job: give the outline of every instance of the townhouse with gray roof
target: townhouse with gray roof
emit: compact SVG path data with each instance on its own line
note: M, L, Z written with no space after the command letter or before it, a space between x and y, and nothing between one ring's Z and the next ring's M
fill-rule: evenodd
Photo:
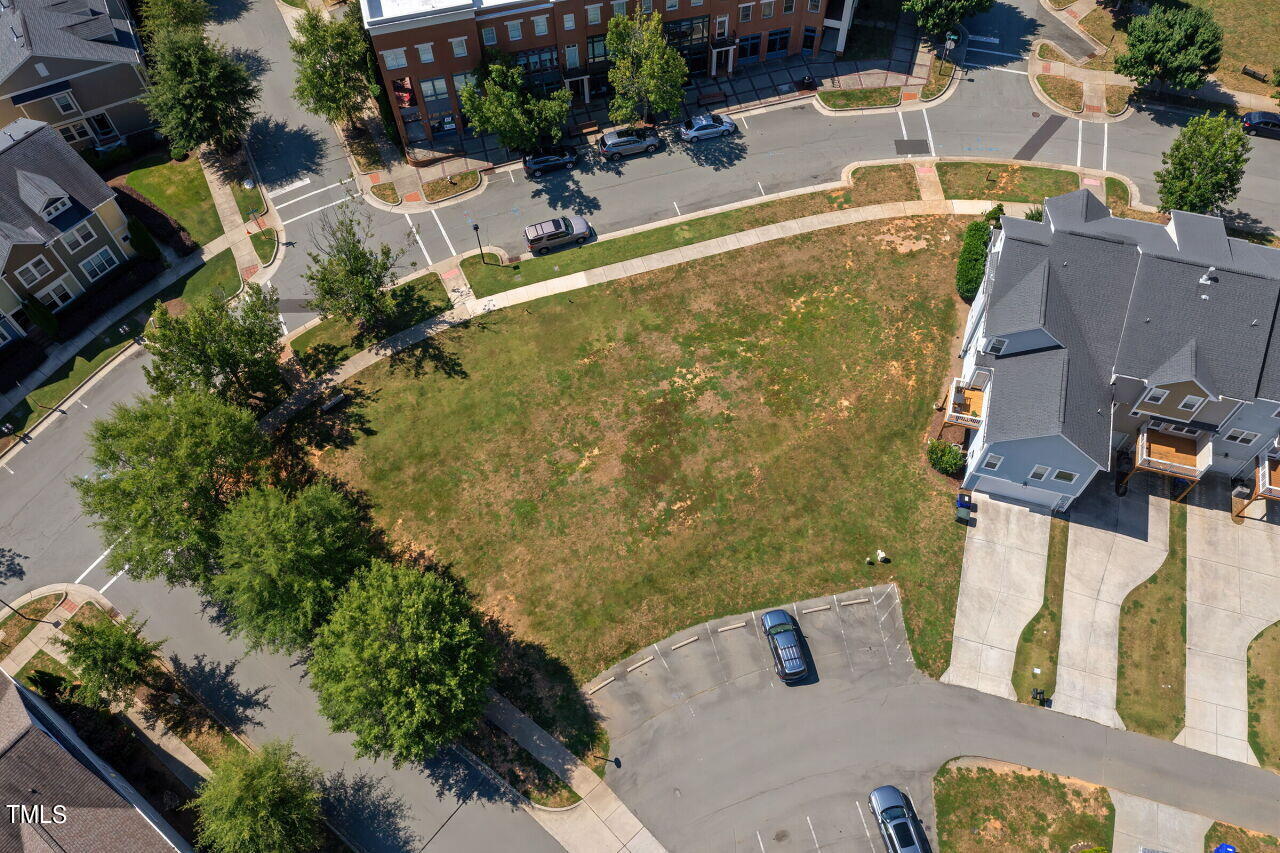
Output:
M1168 226L1116 217L1086 189L1046 200L1044 222L1003 217L990 245L984 281L971 309L961 345L962 367L948 394L944 420L970 430L964 487L1058 511L1066 509L1099 471L1116 471L1122 480L1144 471L1170 478L1178 501L1211 471L1250 484L1252 497L1280 499L1280 338L1277 311L1280 300L1280 250L1229 237L1220 218L1174 211Z
M122 0L0 0L0 126L22 117L48 122L75 148L107 148L120 144L127 136L152 127L152 122L138 98L147 90L139 39Z

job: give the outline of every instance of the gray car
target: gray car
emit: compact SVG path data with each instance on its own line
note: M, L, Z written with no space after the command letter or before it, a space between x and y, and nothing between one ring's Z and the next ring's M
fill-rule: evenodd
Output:
M893 786L882 786L872 791L867 800L887 850L891 853L929 853L930 847L926 835L910 800L903 792Z
M601 155L610 160L617 160L624 156L644 152L653 153L660 146L661 140L652 128L644 127L634 127L605 132L599 139L598 146Z
M766 636L775 665L775 672L783 682L790 683L801 680L809 674L802 646L799 627L789 612L778 609L766 612L761 617L761 626Z
M591 228L586 219L580 216L566 216L537 223L523 229L528 251L538 255L545 255L553 249L571 243L582 245L590 238Z
M736 124L730 117L713 114L700 114L692 117L684 122L680 127L679 131L681 139L687 142L696 142L700 140L721 137L736 133L738 129Z

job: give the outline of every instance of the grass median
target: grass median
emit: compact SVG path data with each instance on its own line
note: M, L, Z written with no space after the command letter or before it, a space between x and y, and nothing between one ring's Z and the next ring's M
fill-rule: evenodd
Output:
M1054 517L1051 521L1044 602L1040 610L1024 628L1017 647L1012 682L1019 701L1030 704L1032 689L1041 689L1051 697L1056 687L1056 668L1060 639L1069 528L1066 518Z
M944 161L936 166L946 199L986 199L1014 202L1041 203L1047 198L1079 189L1079 176L1074 172L1043 167L996 163Z
M818 92L818 98L826 106L833 109L853 109L897 106L901 99L901 87L877 87L875 88L841 89L823 89Z
M1077 80L1057 75L1040 74L1035 77L1036 84L1044 95L1058 105L1072 112L1081 112L1083 108L1083 84Z
M1273 770L1280 771L1280 622L1265 629L1254 638L1248 649L1248 702L1249 742L1260 764Z

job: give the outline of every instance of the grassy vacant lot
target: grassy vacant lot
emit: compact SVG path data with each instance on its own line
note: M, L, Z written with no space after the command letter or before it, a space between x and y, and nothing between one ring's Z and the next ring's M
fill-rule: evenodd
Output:
M422 184L423 199L428 202L435 202L469 190L477 186L481 180L478 170L470 170L464 172L428 181Z
M1248 683L1249 741L1261 765L1280 772L1280 622L1262 631L1250 644L1248 655Z
M0 621L0 659L6 657L27 636L37 623L28 620L44 618L59 602L63 596L59 593L41 596L17 607L20 614L28 618L24 619L8 610L9 615Z
M989 851L1061 851L1094 848L1110 849L1114 824L1114 808L1107 788L1010 764L982 759L957 759L939 769L933 780L937 814L937 831L941 849L953 853L985 853Z
M1012 680L1019 701L1030 703L1032 689L1042 689L1051 697L1056 687L1056 665L1060 639L1061 617L1064 597L1065 569L1070 524L1064 518L1054 517L1051 522L1046 575L1045 600L1040 610L1024 628L1017 648ZM1036 667L1041 671L1038 675L1033 672Z
M199 160L193 156L182 162L167 160L161 155L146 159L126 177L127 183L145 196L181 224L198 244L205 244L222 235L223 229Z
M1239 853L1277 853L1280 849L1280 840L1275 837L1250 831L1242 828L1216 821L1205 835L1205 853L1213 853L1217 846L1224 843L1233 845Z
M357 329L340 318L334 317L322 321L292 340L290 344L305 369L312 374L325 372L385 336L381 334L362 334ZM387 334L412 326L446 310L451 303L437 273L426 273L392 290L397 308Z
M901 96L901 87L880 87L876 88L844 89L825 89L818 92L818 97L826 107L836 109L864 108L893 106L899 103Z
M1035 77L1036 83L1044 94L1052 101L1066 109L1075 112L1083 111L1083 83L1066 77L1053 75L1041 74Z
M1186 624L1186 543L1187 513L1185 504L1171 503L1170 508L1168 554L1158 570L1147 580L1129 593L1121 608L1119 631L1117 685L1117 710L1128 729L1171 740L1184 728L1185 706Z
M1042 167L970 162L940 162L937 167L946 199L989 199L1002 201L1040 203L1046 198L1079 189L1079 177L1073 172Z
M842 209L896 201L919 200L919 191L912 166L907 163L859 168L852 173L848 188L793 196L651 229L507 265L498 265L495 255L486 255L487 264L475 255L463 260L462 268L476 296L485 296L555 277L631 259L774 223Z
M1209 8L1224 31L1224 52L1215 76L1229 88L1260 94L1270 94L1273 87L1244 76L1240 71L1245 64L1269 74L1273 68L1280 67L1280 0L1187 0L1191 5Z
M366 492L377 518L397 540L429 551L467 581L485 610L509 624L519 639L540 644L581 682L646 643L708 618L895 578L902 585L907 624L919 665L936 676L948 662L964 532L952 522L950 490L926 471L921 444L943 376L956 319L953 277L962 219L922 217L858 224L780 240L533 303L436 338L436 360L453 362L449 375L427 375L380 363L355 378L369 404L356 400L350 415L364 423L354 446L324 450L318 464ZM893 556L892 565L864 565L877 546Z

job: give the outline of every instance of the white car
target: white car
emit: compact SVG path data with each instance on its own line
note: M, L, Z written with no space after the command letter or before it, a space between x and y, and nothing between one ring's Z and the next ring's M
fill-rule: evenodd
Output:
M736 133L738 129L736 124L730 117L711 114L702 114L690 118L680 125L679 132L682 140L688 142L697 142L703 139L721 137Z

